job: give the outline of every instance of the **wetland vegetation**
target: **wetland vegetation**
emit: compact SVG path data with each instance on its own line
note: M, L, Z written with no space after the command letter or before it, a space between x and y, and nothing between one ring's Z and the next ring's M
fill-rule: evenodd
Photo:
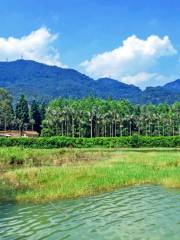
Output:
M156 184L174 188L180 188L180 149L164 149L105 149L33 149L13 147L14 148L0 148L0 166L1 170L0 181L0 190L1 194L0 199L2 201L29 202L48 202L60 199L76 198L82 196L94 195L101 192L111 191L111 190L131 185L150 184Z

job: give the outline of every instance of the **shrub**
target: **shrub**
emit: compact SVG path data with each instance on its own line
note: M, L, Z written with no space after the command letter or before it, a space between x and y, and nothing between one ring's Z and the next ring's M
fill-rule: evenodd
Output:
M19 146L29 148L61 148L65 147L80 148L103 147L109 148L130 147L180 147L180 136L168 136L154 137L144 136L132 135L134 136L120 137L108 137L86 138L77 138L57 136L55 137L50 137L28 138L0 138L0 146L4 147L15 146Z

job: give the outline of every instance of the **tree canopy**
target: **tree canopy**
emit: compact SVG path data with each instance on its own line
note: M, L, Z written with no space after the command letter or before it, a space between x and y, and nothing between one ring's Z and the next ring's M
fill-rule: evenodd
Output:
M141 106L132 104L125 100L114 101L110 98L107 100L98 99L98 98L89 97L80 100L66 99L63 98L52 101L49 105L46 110L45 120L43 122L43 134L49 136L54 135L82 137L88 137L107 136L111 137L118 136L127 136L136 133L140 135L153 136L157 136L176 135L180 134L180 102L177 102L172 105L165 104L154 105L150 104Z

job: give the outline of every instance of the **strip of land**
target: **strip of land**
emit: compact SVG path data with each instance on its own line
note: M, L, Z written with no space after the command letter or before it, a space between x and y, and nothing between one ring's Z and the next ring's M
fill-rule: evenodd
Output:
M148 184L159 184L167 187L176 188L180 188L180 149L172 149L168 148L160 149L96 149L33 149L14 147L8 148L0 148L0 201L31 202L35 203L42 202L48 202L60 199L66 199L92 195L131 185Z

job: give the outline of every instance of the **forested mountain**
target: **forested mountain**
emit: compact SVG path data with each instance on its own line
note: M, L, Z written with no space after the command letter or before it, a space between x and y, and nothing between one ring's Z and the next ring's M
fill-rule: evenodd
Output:
M114 99L119 99L124 98L135 103L155 103L165 102L172 103L175 101L180 101L180 80L177 80L162 87L148 87L146 90L142 91L137 87L133 85L129 85L109 78L102 78L95 81L91 78L75 70L61 68L54 66L50 66L33 61L25 60L18 60L11 62L0 62L0 86L9 90L15 99L22 94L25 94L29 100L35 99L46 101L62 96L62 97L75 98L81 98L89 95L93 95L97 97L104 98L112 97Z
M166 84L165 86L164 84L164 88L168 90L176 92L176 93L180 93L180 79L178 79L174 81Z
M146 103L144 104L151 103L156 104L164 102L171 104L176 101L180 101L180 94L179 90L175 91L173 90L167 89L163 86L161 86L156 87L148 87L143 91L141 101L140 99L140 103Z
M96 92L99 97L106 98L110 96L114 99L118 99L123 98L128 100L132 102L138 102L138 98L141 94L141 90L137 87L133 85L129 85L109 78L101 78L96 81L95 82L96 88L95 86Z

